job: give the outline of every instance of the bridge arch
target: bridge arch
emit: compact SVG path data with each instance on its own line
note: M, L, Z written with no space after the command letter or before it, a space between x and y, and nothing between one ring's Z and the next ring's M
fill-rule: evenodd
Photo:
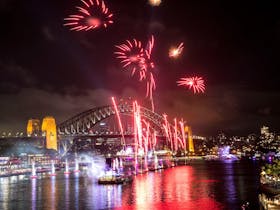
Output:
M65 121L61 123L57 126L58 134L63 136L72 135L87 135L91 134L90 131L93 127L103 120L117 114L112 104L107 106L103 106L94 108L78 114ZM156 113L151 110L144 107L140 107L141 117L149 122L152 128L158 132L158 135L164 135L163 127L164 121L164 117L161 115ZM133 105L129 103L125 102L126 103L118 103L117 107L120 114L133 115Z

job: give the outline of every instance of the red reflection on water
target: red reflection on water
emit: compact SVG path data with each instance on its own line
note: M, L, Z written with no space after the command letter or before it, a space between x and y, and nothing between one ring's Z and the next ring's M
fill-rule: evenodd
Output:
M133 209L137 210L148 209L173 209L178 210L182 209L191 210L215 210L222 209L222 205L209 196L209 186L217 180L206 179L198 180L197 181L194 173L194 169L190 166L178 166L178 167L166 169L166 170L136 176L132 185L132 189L126 188L122 199L123 201L123 206L113 209ZM127 192L131 190L131 193Z
M215 201L215 200L208 198L204 198L206 199L199 199L194 201L184 202L176 202L178 201L170 202L152 203L148 203L144 205L128 206L124 206L117 208L113 208L116 210L134 210L138 209L147 210L154 210L163 209L168 210L166 209L175 210L219 210L223 209L223 206Z
M196 180L196 182L200 182L209 183L219 182L219 180L205 179L207 180Z
M182 167L176 167L176 170L173 170L173 168L166 170L164 181L164 192L166 195L167 200L176 200L179 202L187 201L190 200L191 182L193 182L193 177L194 179L193 172L193 168L189 166L184 166Z

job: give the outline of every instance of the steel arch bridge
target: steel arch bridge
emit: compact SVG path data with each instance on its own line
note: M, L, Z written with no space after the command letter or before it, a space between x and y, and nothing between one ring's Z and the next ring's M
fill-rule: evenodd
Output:
M116 115L116 111L113 105L103 106L94 108L78 114L71 118L63 122L57 126L58 135L59 139L59 143L63 149L59 152L63 155L62 156L66 154L72 146L75 138L84 137L88 137L92 138L101 136L106 137L110 137L110 135L102 134L93 132L93 127L98 124L102 121L115 115ZM144 107L140 107L141 118L150 123L150 128L156 131L157 136L165 139L165 135L163 127L164 122L164 117ZM134 112L132 103L122 102L117 105L118 112L123 115L133 116L133 112ZM133 136L133 133L125 133L126 136ZM120 136L120 133L111 135L113 137Z
M103 106L94 108L81 113L65 121L57 126L58 134L65 137L70 136L95 135L91 129L101 121L114 115L117 115L113 105ZM156 130L158 135L164 135L163 125L164 123L164 117L144 107L140 107L141 117L151 124L152 128ZM128 103L121 103L116 106L120 114L133 115L133 105Z

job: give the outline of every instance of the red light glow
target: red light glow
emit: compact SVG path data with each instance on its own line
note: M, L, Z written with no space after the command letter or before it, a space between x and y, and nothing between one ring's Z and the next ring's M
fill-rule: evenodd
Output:
M172 58L177 58L182 53L184 46L183 47L184 43L183 42L178 45L180 46L175 47L171 47L169 50L169 57Z
M152 111L154 111L153 94L154 89L155 91L156 85L154 77L153 72L155 66L154 63L151 58L152 56L152 52L154 45L154 38L155 37L151 36L150 40L149 40L145 49L143 47L141 41L134 39L132 41L128 40L123 44L117 45L116 44L116 48L119 49L114 53L118 56L116 57L122 61L119 62L123 64L123 68L130 69L131 73L132 77L137 71L139 75L139 81L145 81L146 83L146 97L151 101Z
M205 91L205 86L204 81L202 77L200 77L194 76L196 77L181 78L180 81L177 81L179 87L180 86L185 86L189 88L190 89L192 89L194 93L200 93L200 92L204 93Z
M113 23L112 17L113 15L114 14L110 13L103 0L95 0L97 1L91 0L81 0L82 4L82 6L75 6L78 10L77 14L70 15L66 18L63 19L67 22L63 25L70 27L70 30L79 31L85 31L92 30L98 28L102 26L106 28L108 25Z

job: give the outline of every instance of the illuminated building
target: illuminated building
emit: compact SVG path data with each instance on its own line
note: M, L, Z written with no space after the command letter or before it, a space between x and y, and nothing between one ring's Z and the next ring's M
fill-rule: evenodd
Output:
M40 120L38 119L29 119L27 125L27 136L36 136L40 134Z
M188 139L189 152L192 153L194 153L194 147L193 140L192 131L190 126L185 126L185 133L187 133Z
M55 119L53 117L49 116L48 116L44 118L42 122L42 131L45 136L46 136L46 148L48 149L52 149L57 150L57 135Z
M261 128L261 135L268 136L269 134L269 127L265 126L264 126L262 127Z

